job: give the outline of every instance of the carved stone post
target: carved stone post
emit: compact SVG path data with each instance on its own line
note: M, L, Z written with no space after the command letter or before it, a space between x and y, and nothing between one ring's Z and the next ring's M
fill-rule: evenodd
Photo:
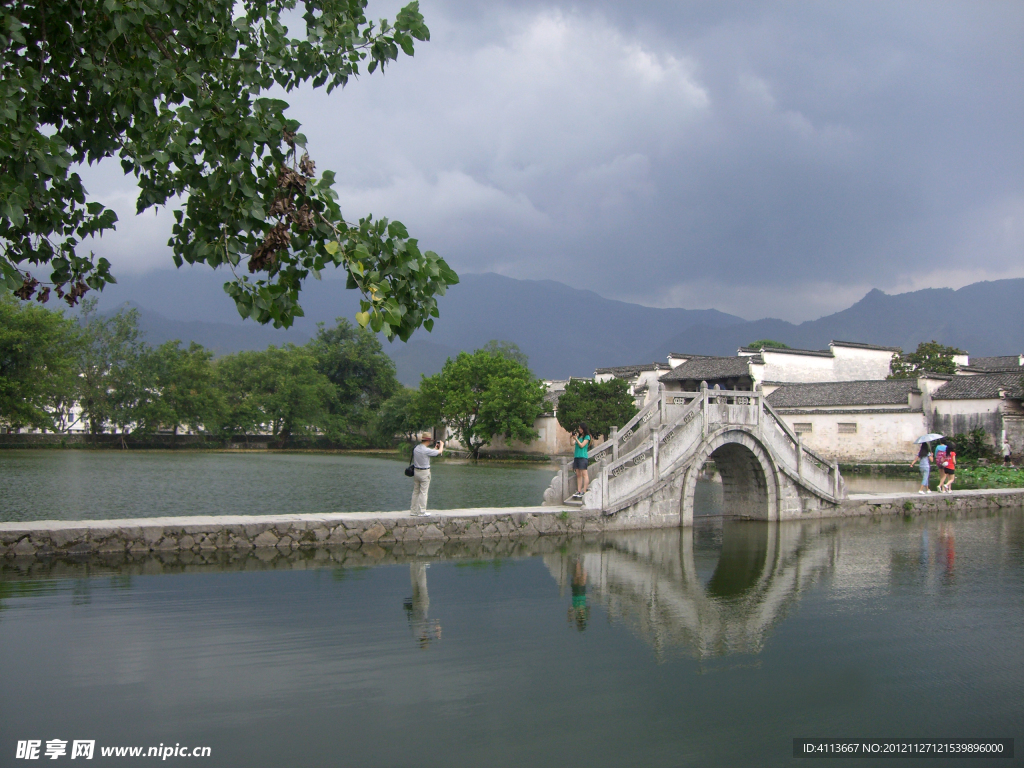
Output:
M610 493L608 464L603 464L600 478L600 497L598 501L599 507L602 511L607 511L609 507L609 501Z
M609 431L609 439L612 443L612 462L618 459L619 440L618 439L618 426L610 426Z
M798 477L803 478L803 454L802 433L796 433L797 443L796 442L797 456L797 471Z
M706 381L702 381L700 390L702 401L702 439L706 440L708 433L708 389Z
M658 426L651 428L652 442L652 459L653 465L652 472L653 480L656 484L660 477L659 458L659 440L661 428Z

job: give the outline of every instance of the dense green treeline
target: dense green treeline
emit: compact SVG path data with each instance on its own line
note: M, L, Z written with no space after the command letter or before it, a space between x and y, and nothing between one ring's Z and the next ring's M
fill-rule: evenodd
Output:
M339 318L335 327L320 326L316 337L304 346L287 345L226 355L215 360L212 352L195 343L185 347L176 341L153 347L142 341L136 309L123 309L111 316L98 316L94 302L86 301L78 319L0 296L0 419L9 429L30 428L56 432L85 431L91 434L112 433L199 432L226 438L239 435L268 434L283 442L297 436L314 435L348 446L388 445L392 440L377 429L377 413L385 402L402 392L392 364L374 333Z
M153 347L145 343L139 331L137 310L126 308L109 317L97 314L95 301L85 300L77 318L0 295L0 426L59 432L154 434L200 433L221 439L267 434L282 444L302 438L316 438L343 447L392 447L398 439L413 443L418 430L444 425L475 456L496 438L528 442L538 436L532 424L544 411L544 384L529 371L526 358L515 344L494 341L472 354L462 353L447 362L440 374L424 379L417 391L399 385L394 364L373 332L338 318L335 327L319 326L316 336L304 346L288 345L215 357L196 342L186 347L176 341Z

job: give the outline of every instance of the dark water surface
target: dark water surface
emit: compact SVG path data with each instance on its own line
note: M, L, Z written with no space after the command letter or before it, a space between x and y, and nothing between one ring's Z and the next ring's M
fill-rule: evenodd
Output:
M413 481L402 473L408 462L395 459L338 454L193 452L179 451L4 450L0 452L0 521L107 519L165 516L395 511L409 508ZM429 495L430 509L541 505L544 492L557 471L553 465L479 464L447 461L435 463Z
M1024 740L1024 510L987 515L773 524L715 520L701 522L696 529L440 547L402 558L377 547L279 555L178 555L135 561L0 561L0 765L14 765L17 740L95 739L98 756L89 765L150 763L154 760L101 759L100 746L177 744L211 747L212 756L190 764L215 766L766 766L824 763L791 758L793 737L1014 737L1019 756ZM911 765L977 765L977 760L911 760ZM883 765L877 761L845 760L838 765ZM981 764L1021 764L1021 757Z
M111 519L164 516L395 511L409 508L412 481L404 476L405 460L346 454L254 452L34 450L4 450L0 452L0 521ZM478 463L448 460L435 462L428 506L436 510L481 507L537 506L558 468L553 464ZM918 480L854 475L846 480L849 492L917 491ZM723 514L721 482L698 481L695 514Z

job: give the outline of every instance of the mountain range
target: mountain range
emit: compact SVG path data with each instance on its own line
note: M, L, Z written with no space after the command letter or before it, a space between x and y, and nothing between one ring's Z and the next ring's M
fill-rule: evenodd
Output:
M432 333L417 331L408 343L384 341L384 349L395 362L401 382L416 386L421 375L438 372L448 356L478 348L493 339L515 342L529 357L534 374L544 378L593 375L594 368L665 360L669 352L734 356L738 348L758 339L771 338L797 348L822 349L833 339L914 349L920 341L935 340L964 349L976 357L1024 352L1024 326L1019 319L1024 303L1024 278L981 282L958 289L928 289L891 296L875 288L850 308L800 325L774 319L748 320L714 310L655 308L608 299L552 280L521 280L490 274L467 274L438 301L440 316ZM100 295L100 310L106 313L127 302L139 309L141 327L151 345L174 339L198 342L220 354L289 342L303 344L315 334L317 322L333 323L336 317L353 318L358 309L358 295L338 280L310 281L300 297L306 314L289 330L277 330L241 320L221 287L224 277L208 269L189 268L124 276Z

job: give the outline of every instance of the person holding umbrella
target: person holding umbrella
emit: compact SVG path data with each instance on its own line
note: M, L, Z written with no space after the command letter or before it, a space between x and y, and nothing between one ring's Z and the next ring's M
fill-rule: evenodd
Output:
M917 493L922 494L932 493L929 486L931 451L929 444L931 440L941 439L941 435L930 433L919 438L914 442L921 445L917 457L909 464L913 467L915 463L919 463L919 467L921 474L921 488Z

